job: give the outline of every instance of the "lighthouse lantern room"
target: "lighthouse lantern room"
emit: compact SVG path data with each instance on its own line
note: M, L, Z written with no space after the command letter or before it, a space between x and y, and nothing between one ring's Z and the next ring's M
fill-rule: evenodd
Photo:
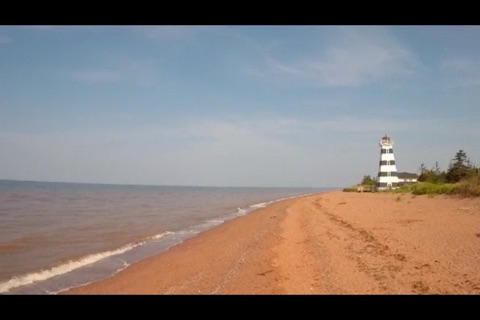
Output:
M398 178L396 166L395 159L393 151L393 147L394 141L386 134L381 140L379 145L381 150L380 154L379 169L377 181L377 189L382 190L393 189L398 187Z

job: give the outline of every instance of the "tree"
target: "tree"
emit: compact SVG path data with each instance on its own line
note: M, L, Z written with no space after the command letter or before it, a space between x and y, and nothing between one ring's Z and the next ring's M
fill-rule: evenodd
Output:
M435 161L435 166L430 169L426 169L426 166L422 163L419 169L420 173L418 179L418 181L424 182L437 183L444 183L445 181L445 177L446 173L445 172L440 170L440 168L437 161L436 163Z
M360 184L363 185L377 186L376 185L377 183L378 182L369 175L365 175L362 180Z
M435 163L435 168L431 170L433 170L433 171L437 176L441 174L441 171L437 160Z
M451 161L445 177L447 182L454 183L459 182L459 181L468 177L474 173L474 169L471 165L469 159L464 151L460 149L455 155L455 156Z
M424 163L421 163L421 164L418 170L419 172L419 174L420 176L427 172L427 169Z

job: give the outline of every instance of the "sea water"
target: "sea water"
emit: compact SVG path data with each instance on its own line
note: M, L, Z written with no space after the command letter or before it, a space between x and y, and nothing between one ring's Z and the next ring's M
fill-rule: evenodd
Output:
M109 277L133 263L164 251L188 238L233 218L248 214L254 210L281 200L325 191L329 188L265 188L231 187L149 186L39 182L0 180L0 294L55 294L70 288Z

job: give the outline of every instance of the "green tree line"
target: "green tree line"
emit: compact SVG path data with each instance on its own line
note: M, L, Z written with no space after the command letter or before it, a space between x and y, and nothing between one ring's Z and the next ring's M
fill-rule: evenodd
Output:
M471 164L470 160L464 150L459 150L454 157L450 162L447 171L441 171L436 161L435 166L428 170L423 162L419 169L419 174L418 181L424 182L437 183L455 183L470 179L478 176L479 172L479 168Z

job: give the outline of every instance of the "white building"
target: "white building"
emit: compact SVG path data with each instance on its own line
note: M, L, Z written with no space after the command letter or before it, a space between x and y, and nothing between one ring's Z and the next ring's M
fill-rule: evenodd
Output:
M416 183L418 180L418 175L414 173L404 172L397 172L399 186Z

